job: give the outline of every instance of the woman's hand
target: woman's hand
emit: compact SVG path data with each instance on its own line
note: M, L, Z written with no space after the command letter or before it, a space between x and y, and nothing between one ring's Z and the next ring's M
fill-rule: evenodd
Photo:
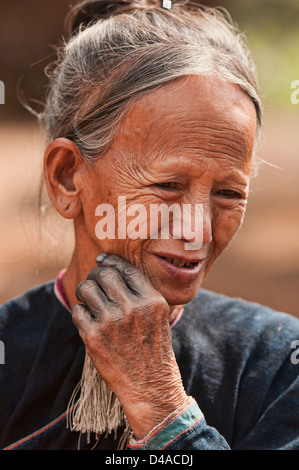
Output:
M77 287L76 294L81 304L75 306L72 311L73 319L86 346L86 350L100 375L112 391L117 395L136 438L141 439L155 426L186 402L187 398L173 351L169 321L169 305L140 270L117 256L107 255L98 268L92 269L86 280Z

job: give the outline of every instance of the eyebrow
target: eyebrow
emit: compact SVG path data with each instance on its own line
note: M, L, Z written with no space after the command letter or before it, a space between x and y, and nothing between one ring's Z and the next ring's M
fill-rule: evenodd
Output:
M249 182L249 178L250 178L244 171L240 170L230 170L225 177L225 178L227 181L235 179L242 180L241 183L242 184L245 186L247 186Z
M190 167L194 166L194 174L198 177L202 176L206 170L206 166L203 161L202 164L203 168L200 168L200 162L193 162L184 161L178 162L179 157L167 154L167 159L164 152L157 152L157 153L149 155L147 157L139 167L151 173L151 169L158 172L162 177L165 173L166 176L171 175L184 177L184 169L185 169L190 171ZM238 182L241 186L248 186L250 176L245 173L245 171L239 168L228 168L222 167L223 174L222 180ZM154 168L155 161L159 164L159 168Z
M210 157L202 156L203 160L202 162L196 162L191 158L189 162L185 161L180 161L180 155L172 155L160 150L156 152L144 155L145 160L144 161L147 168L152 164L156 162L162 165L162 171L164 168L167 169L171 166L184 166L188 167L192 166L200 172L200 166L206 167L204 163L206 160L207 162L211 159L217 159L217 157ZM229 170L230 175L235 172L243 172L239 167L238 168ZM245 158L231 157L229 158L233 158L237 163L238 161L242 162ZM219 160L224 157L219 155ZM200 152L199 150L198 155L199 157ZM203 168L203 172L206 170Z

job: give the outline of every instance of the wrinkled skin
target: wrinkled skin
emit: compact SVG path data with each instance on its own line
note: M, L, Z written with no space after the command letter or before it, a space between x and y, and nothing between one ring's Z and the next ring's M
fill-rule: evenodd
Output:
M162 409L166 416L184 403L187 397L182 384L179 370L173 353L169 323L169 306L161 294L152 285L141 271L113 254L103 261L100 268L93 269L88 275L88 279L77 287L77 298L88 306L88 310L80 305L75 306L73 310L73 318L86 345L86 349L101 376L121 400L124 411L136 436L143 437L153 426L161 421L160 415Z
M76 244L72 260L63 279L67 295L73 310L73 319L86 346L87 351L99 373L119 398L135 436L142 438L168 415L186 402L186 395L172 349L169 322L185 304L194 298L205 276L241 226L245 212L256 131L256 115L253 103L239 87L211 78L189 76L176 81L146 95L127 114L112 146L94 165L86 165L75 145L65 139L59 139L50 145L45 156L45 173L49 195L54 205L62 216L74 219ZM204 204L203 246L187 255L201 260L201 268L195 279L184 283L163 270L154 253L170 253L174 256L186 256L185 243L188 239L151 239L99 240L95 234L95 208L102 203L108 203L117 208L117 195L126 196L128 205L139 203L147 207L151 204ZM111 254L95 268L95 259L101 253Z

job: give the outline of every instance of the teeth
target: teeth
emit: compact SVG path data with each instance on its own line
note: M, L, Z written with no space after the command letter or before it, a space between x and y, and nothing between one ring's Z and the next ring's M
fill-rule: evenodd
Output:
M174 259L173 264L178 267L183 267L185 263L182 261L178 259Z
M166 257L165 259L169 262L173 264L174 266L181 267L185 267L189 268L193 266L194 263L185 262L182 260Z

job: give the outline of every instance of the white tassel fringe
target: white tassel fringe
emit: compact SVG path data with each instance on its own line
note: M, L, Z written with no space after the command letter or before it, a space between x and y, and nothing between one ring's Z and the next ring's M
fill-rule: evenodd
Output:
M129 439L130 429L119 400L116 395L112 392L101 378L88 355L86 355L81 379L76 387L72 395L68 406L67 413L68 418L67 427L72 431L80 432L80 437L83 433L87 433L87 443L90 443L90 434L94 433L97 440L102 435L107 435L114 432L116 437L118 428L125 424L125 428L118 445L118 451L125 448ZM75 403L79 393L80 392L79 400Z

